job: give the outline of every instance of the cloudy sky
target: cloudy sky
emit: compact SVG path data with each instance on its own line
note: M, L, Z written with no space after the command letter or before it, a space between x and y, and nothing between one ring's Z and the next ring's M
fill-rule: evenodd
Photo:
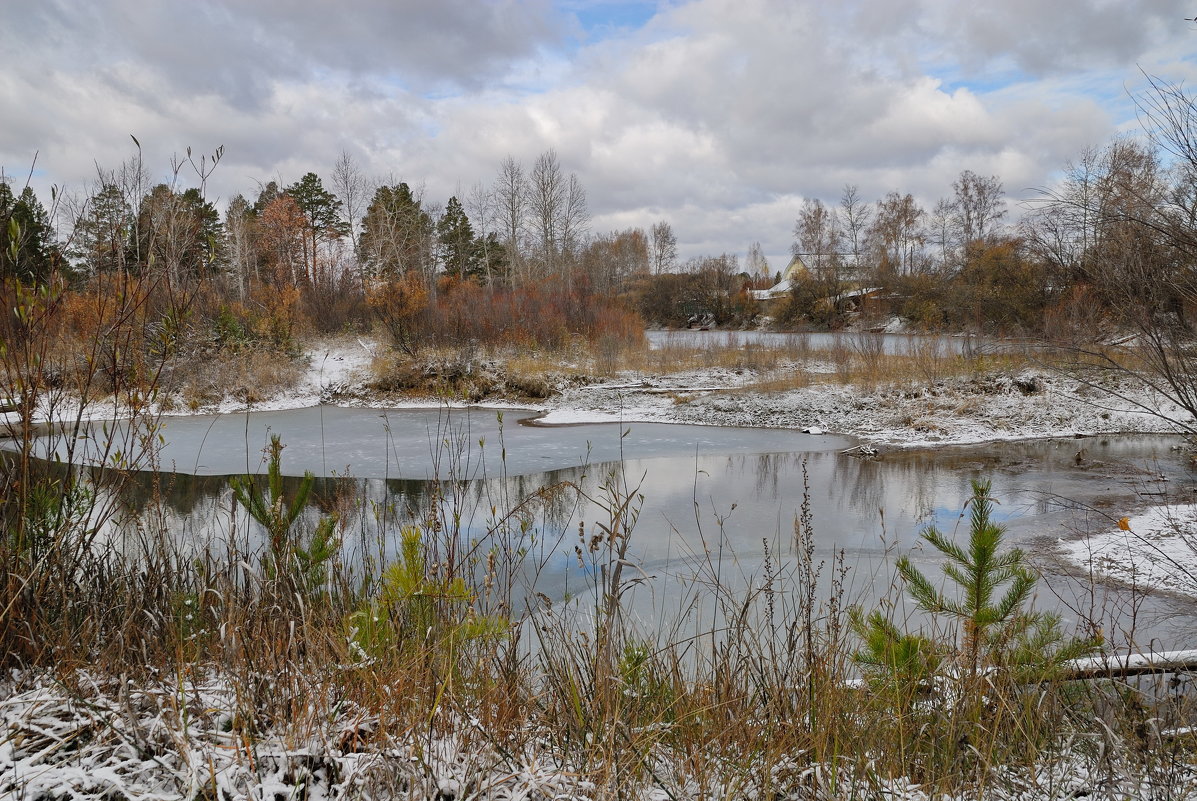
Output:
M759 240L776 268L789 247L794 219L804 196L834 201L848 182L870 201L892 190L909 191L930 207L963 169L999 176L1016 199L1043 185L1080 150L1137 127L1132 97L1148 73L1197 84L1197 28L1190 21L1197 4L1186 0L665 0L78 0L0 1L5 23L0 29L0 167L20 184L38 152L33 183L45 199L51 183L85 193L100 167L112 168L134 153L134 134L155 177L166 177L172 153L225 151L206 191L218 204L271 178L288 184L310 170L327 177L343 149L374 179L423 185L426 198L439 203L493 177L508 154L528 164L550 146L586 186L596 233L669 219L686 256L744 251Z

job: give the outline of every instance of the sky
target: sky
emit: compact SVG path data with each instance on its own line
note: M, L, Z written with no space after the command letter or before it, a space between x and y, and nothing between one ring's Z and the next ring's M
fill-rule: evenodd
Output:
M328 179L342 151L374 182L408 181L436 205L492 180L508 155L528 166L549 147L586 188L594 234L669 221L683 257L745 252L758 240L775 270L785 266L795 218L805 197L835 203L848 183L870 202L892 191L910 192L929 210L964 169L1001 178L1013 205L1047 185L1084 149L1138 129L1134 99L1149 75L1197 84L1196 2L1183 0L650 0L42 0L0 0L0 166L15 185L30 180L47 205L52 184L63 195L87 195L101 170L112 170L138 151L155 179L169 179L173 157L224 152L203 190L218 206L268 180L292 183L311 170ZM196 184L194 172L182 170L181 185Z

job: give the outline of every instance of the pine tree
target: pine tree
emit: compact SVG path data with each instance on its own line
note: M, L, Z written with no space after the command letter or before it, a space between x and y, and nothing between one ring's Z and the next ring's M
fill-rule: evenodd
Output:
M898 559L897 568L916 604L925 611L954 618L963 626L961 649L969 676L989 666L1045 668L1082 655L1096 648L1099 642L1093 638L1065 639L1059 629L1059 617L1029 611L1027 607L1037 579L1034 573L1025 565L1023 552L1017 548L1002 550L1005 528L992 520L994 502L989 481L973 481L972 486L970 529L967 547L961 547L932 525L923 532L923 538L947 558L942 571L958 588L951 598L939 589L904 555Z
M425 277L431 274L432 245L435 228L433 221L405 182L394 186L382 186L377 189L363 220L360 247L368 272L373 276L394 279L412 270Z
M173 282L185 278L203 278L212 270L221 252L220 246L223 235L219 214L210 202L206 202L198 189L190 188L181 193L175 191L165 184L158 184L141 201L136 229L138 269L147 273L153 270L165 272Z
M271 436L268 450L268 471L265 488L261 487L260 475L233 476L229 481L236 500L267 532L269 550L263 562L266 575L271 579L291 579L306 595L317 592L325 580L327 563L335 556L340 546L335 534L337 515L322 516L305 545L296 529L298 521L305 507L314 482L314 475L306 470L294 496L289 500L285 498L281 468L281 454L284 447L278 434Z
M458 199L454 196L448 201L444 213L437 224L437 236L440 247L442 263L446 272L463 280L478 274L481 268L477 244L472 226Z
M305 224L304 239L305 261L311 266L310 275L314 281L318 272L318 247L321 242L330 242L340 239L349 234L349 228L341 217L341 202L335 195L325 189L320 178L310 171L284 191L294 200L304 216Z
M130 249L135 220L133 213L120 187L111 183L105 183L88 201L85 215L77 220L73 239L75 248L73 252L83 270L93 273L114 272L129 268L133 254Z
M14 277L25 283L43 283L47 281L60 259L48 213L37 198L31 187L26 186L16 199L7 183L0 181L0 277Z

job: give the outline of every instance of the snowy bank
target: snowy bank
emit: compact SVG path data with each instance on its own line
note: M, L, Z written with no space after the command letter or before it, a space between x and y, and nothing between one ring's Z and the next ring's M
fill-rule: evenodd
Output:
M866 765L856 772L810 761L804 753L755 755L672 753L664 742L639 757L640 776L625 775L619 788L608 785L613 772L602 761L588 758L583 747L564 748L547 732L533 732L520 744L509 743L483 730L479 720L438 713L426 727L385 735L381 720L348 701L329 706L317 688L276 686L273 692L295 694L297 716L267 728L245 727L246 703L232 683L213 677L140 683L85 674L66 677L15 672L0 682L0 792L5 798L90 800L125 799L376 799L411 798L490 801L588 801L616 797L650 801L715 798L884 798L893 801L1040 801L1076 797L1197 799L1194 767L1174 758L1165 777L1127 749L1078 748L1048 755L1032 774L995 766L980 786L954 795L931 792L907 778L888 778Z
M1197 596L1197 504L1155 506L1139 514L1121 520L1119 526L1080 540L1061 543L1061 550L1067 560L1098 576L1116 580L1132 587L1167 591L1189 596Z
M749 368L713 367L661 374L626 371L605 380L557 377L549 398L538 402L516 397L485 397L484 405L499 408L525 408L542 413L536 423L546 425L610 422L655 422L813 430L858 437L869 445L920 446L1123 433L1175 433L1193 420L1187 412L1127 378L1103 391L1062 375L1034 369L898 382L836 383L833 365L816 356L764 372ZM471 405L467 402L374 391L372 364L381 346L356 337L315 343L305 352L306 370L291 388L248 406L251 411L303 408L325 403L386 408L422 408ZM178 402L164 405L163 413L173 415L245 412L246 402L227 397L220 402L188 409ZM82 419L110 419L121 416L119 407L106 400L82 410ZM71 421L80 410L60 400L53 418Z
M1024 371L1015 375L1000 373L907 384L880 384L872 387L855 384L816 383L796 389L768 393L750 387L755 375L730 370L709 370L566 389L546 403L542 424L598 422L671 422L730 426L773 427L798 430L815 428L832 433L856 436L869 443L896 446L917 446L1120 433L1176 433L1178 421L1191 419L1186 412L1143 389L1118 387L1121 398L1109 396L1069 379L1037 371Z

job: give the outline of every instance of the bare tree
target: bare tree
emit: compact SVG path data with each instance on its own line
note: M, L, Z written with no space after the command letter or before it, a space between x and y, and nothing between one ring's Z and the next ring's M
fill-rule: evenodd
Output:
M957 266L956 252L958 243L957 236L958 224L956 219L958 215L958 207L954 201L941 197L937 202L929 218L927 228L929 241L939 251L940 270L947 272Z
M1098 240L1101 214L1096 200L1104 156L1097 148L1087 148L1076 162L1071 162L1065 167L1063 180L1053 189L1041 191L1039 200L1031 203L1031 212L1022 221L1021 228L1037 256L1049 266L1059 284L1065 285L1083 277L1085 271L1084 262Z
M348 151L343 149L334 167L331 178L333 189L341 203L342 215L351 239L355 258L360 258L359 245L360 223L365 207L368 189L366 179Z
M475 183L466 197L465 202L467 213L476 225L480 254L483 266L483 277L486 285L491 286L496 277L492 273L492 266L495 260L491 249L501 250L492 235L496 222L496 198L494 193L481 183Z
M526 279L522 246L527 229L529 200L528 182L521 164L509 155L502 162L492 191L500 235L507 250L513 278L519 280Z
M879 201L866 237L869 249L873 252L876 265L880 271L907 274L913 273L918 267L925 239L922 223L925 213L910 194L903 195L891 191L883 200Z
M843 237L836 211L827 207L821 200L808 198L804 202L794 227L794 241L791 248L794 257L800 257L805 265L822 284L828 295L835 296L842 290L842 262L841 253Z
M676 266L677 254L677 240L669 222L662 220L653 225L651 229L650 259L651 269L654 274L659 274L671 271Z
M770 266L759 241L754 241L750 246L747 254L745 268L747 273L754 279L761 278L767 279L770 275Z
M422 204L422 189L418 186L414 191L405 181L392 186L385 185L378 187L364 217L361 241L362 259L369 274L393 281L411 272L421 276L429 293L435 289L434 230L435 211Z
M859 196L858 187L852 183L844 186L840 201L840 218L846 246L859 267L866 232L868 227L871 214L868 204L862 201Z
M567 180L561 167L555 150L549 149L538 157L529 175L528 186L528 203L531 214L532 233L542 275L553 274L557 271L561 254L560 250L562 215L567 196Z
M647 273L649 257L647 238L642 229L628 229L623 231L596 236L588 243L582 254L581 266L590 280L592 287L601 294L612 294L619 291L631 277Z
M1003 185L997 176L982 177L969 170L963 170L953 185L959 239L966 248L975 242L988 240L995 233L997 225L1006 214Z
M560 221L562 268L563 273L568 273L585 236L589 230L590 219L585 190L575 173L571 173L566 181L564 202L561 209Z
M239 300L244 302L247 288L251 278L259 278L256 233L256 223L249 204L244 197L238 194L230 202L225 213L225 260L231 275L237 286Z
M1194 186L1197 175L1197 98L1180 86L1150 78L1147 92L1136 99L1148 142L1122 139L1087 157L1069 171L1061 185L1046 191L1031 224L1036 246L1083 288L1092 288L1095 299L1120 330L1134 330L1138 336L1109 344L1081 342L1075 346L1082 354L1074 374L1152 414L1164 414L1155 402L1144 402L1137 394L1121 392L1092 371L1131 375L1188 414L1166 416L1189 435L1197 435L1197 352L1197 324L1192 315L1197 306L1197 236L1194 232ZM1165 169L1161 156L1170 163Z
M571 173L567 176L561 166L555 150L550 149L539 156L528 176L528 207L530 211L532 237L541 275L554 275L564 279L568 288L572 279L571 274L590 222L585 190L576 174Z

